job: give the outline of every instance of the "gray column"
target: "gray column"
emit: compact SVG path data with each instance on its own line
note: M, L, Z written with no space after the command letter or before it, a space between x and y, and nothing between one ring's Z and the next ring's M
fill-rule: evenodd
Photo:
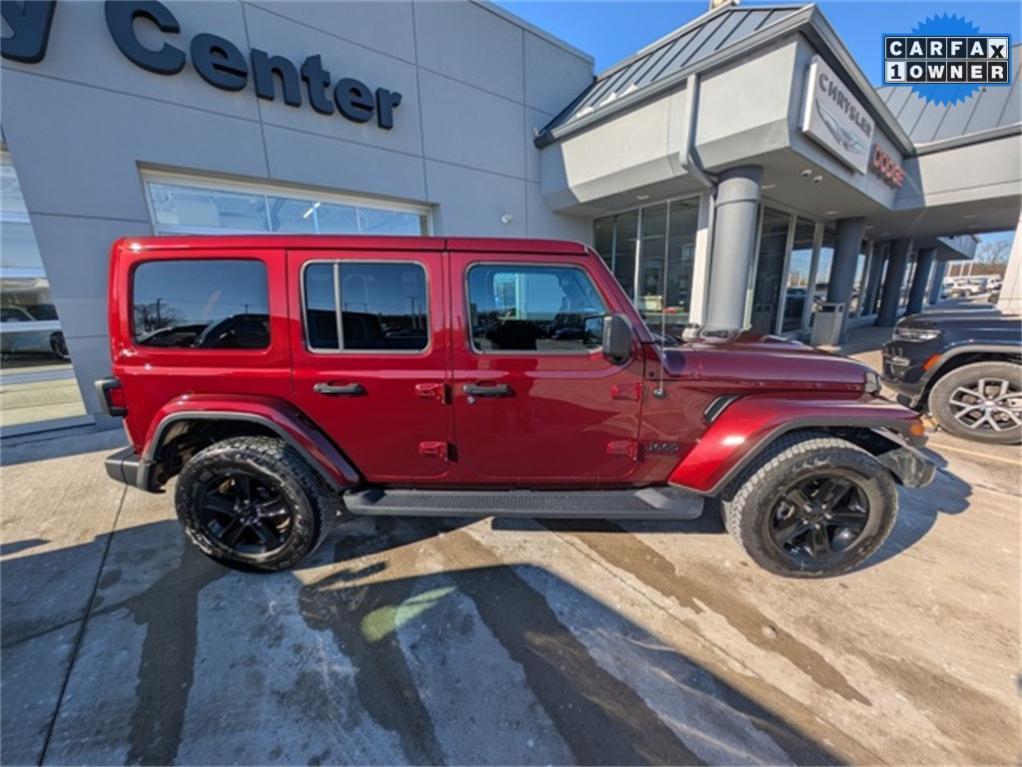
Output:
M758 166L744 166L723 171L718 178L714 232L709 273L709 282L704 326L708 329L740 329L744 324L746 296L750 269L754 262L762 168Z
M901 288L904 281L912 239L902 239L891 242L888 266L881 290L880 305L875 325L880 326L893 326L897 321Z
M887 252L886 243L876 242L873 248L873 253L870 261L866 287L864 293L861 314L865 316L875 314L879 288L884 269Z
M906 314L915 314L921 312L931 271L936 255L936 248L926 248L920 250L917 255L916 267L909 293Z
M860 252L865 218L858 217L838 220L836 227L836 246L833 259L826 301L847 303L851 295Z
M947 267L947 261L937 261L934 265L932 280L929 293L928 302L931 305L937 304L941 299L943 283Z
M858 217L837 220L836 235L836 242L826 300L831 303L845 303L845 324L847 324L847 312L855 277L862 241L865 218ZM843 324L839 338L844 339L845 328Z

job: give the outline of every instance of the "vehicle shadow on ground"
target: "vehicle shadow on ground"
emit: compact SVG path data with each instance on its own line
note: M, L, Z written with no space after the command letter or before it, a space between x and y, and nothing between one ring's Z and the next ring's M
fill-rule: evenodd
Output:
M933 528L941 514L957 515L968 510L972 486L948 470L948 461L932 450L923 451L938 468L934 480L928 487L911 489L899 488L899 512L894 529L880 549L850 572L862 572L906 551L921 541ZM539 520L508 518L494 518L491 525L494 530L520 531L535 530L537 525L556 532L601 533L618 531L648 534L699 535L727 535L722 519L719 499L708 499L703 514L695 520L667 520L623 522L598 519L557 519Z
M96 573L95 596L79 646L59 649L76 661L68 674L54 675L47 688L39 674L40 654L31 650L48 632L13 638L2 650L2 743L7 763L36 762L46 743L46 762L173 764L224 763L486 763L565 764L839 763L833 743L846 745L835 731L816 739L599 599L545 568L505 563L463 529L463 522L380 518L341 524L317 555L296 572L247 574L222 567L181 542L174 521L145 524L114 534L102 572ZM19 596L15 610L25 611L34 590L53 586L38 576L81 565L84 549L108 546L106 535L89 544L3 560L4 598Z

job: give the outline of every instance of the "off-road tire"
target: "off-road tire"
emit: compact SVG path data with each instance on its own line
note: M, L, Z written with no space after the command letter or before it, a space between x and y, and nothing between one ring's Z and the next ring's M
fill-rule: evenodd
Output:
M290 568L316 550L335 525L340 507L339 498L330 492L318 475L299 454L280 439L260 436L233 437L216 443L199 452L185 464L178 478L175 493L175 504L178 517L188 538L207 556L229 567L245 570L279 571ZM292 512L290 532L281 548L271 552L259 554L242 554L223 544L205 530L198 515L197 500L204 485L218 474L229 474L232 468L254 472L278 490Z
M1017 389L1022 389L1022 366L1010 362L996 361L971 363L955 369L938 379L931 389L928 398L928 408L941 428L951 434L962 438L990 444L1019 444L1022 440L1022 426L1015 427L998 432L990 428L971 428L957 420L950 402L951 397L959 387L974 385L981 379L998 379L1011 382Z
M787 577L806 578L834 577L854 569L876 551L886 539L895 525L898 506L897 488L891 473L869 453L849 441L818 432L799 432L781 436L739 474L722 495L721 511L725 527L753 561L770 572ZM845 473L844 479L854 481L866 495L869 503L869 516L862 540L834 560L823 565L796 564L782 554L771 539L769 530L770 518L787 488L806 475L831 468Z

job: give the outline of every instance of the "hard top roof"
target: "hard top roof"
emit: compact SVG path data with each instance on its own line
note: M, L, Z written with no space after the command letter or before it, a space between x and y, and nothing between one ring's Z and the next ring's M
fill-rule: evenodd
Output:
M458 251L533 254L585 254L588 246L578 242L545 239L466 237L429 237L342 235L282 235L200 235L125 237L116 242L113 248L132 252L180 250L244 250L267 249L428 251Z

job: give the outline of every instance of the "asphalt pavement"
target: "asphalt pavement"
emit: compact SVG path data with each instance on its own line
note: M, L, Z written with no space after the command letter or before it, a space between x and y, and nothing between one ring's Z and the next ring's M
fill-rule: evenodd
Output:
M794 763L1017 764L1019 759L1020 450L1013 447L984 447L937 432L928 445L941 470L930 488L903 492L896 531L878 554L848 576L813 582L778 579L748 562L711 511L695 522L627 524L473 520L355 519L342 523L313 559L294 571L270 575L238 573L209 562L186 544L173 515L171 495L146 495L107 480L101 459L122 437L111 432L4 448L2 482L2 764L403 764L407 763L496 764Z

